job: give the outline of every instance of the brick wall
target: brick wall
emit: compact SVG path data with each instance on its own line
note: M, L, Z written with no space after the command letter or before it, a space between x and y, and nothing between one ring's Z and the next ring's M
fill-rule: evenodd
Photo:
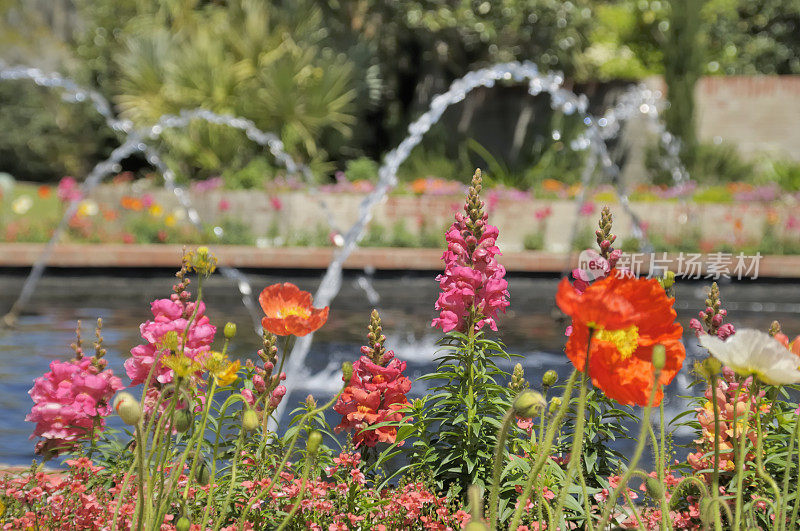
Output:
M779 157L800 160L800 76L718 76L702 78L696 86L696 116L699 139L706 141L720 141L737 145L743 156L752 156L762 153L772 154ZM651 84L663 89L664 85L662 79L654 79Z

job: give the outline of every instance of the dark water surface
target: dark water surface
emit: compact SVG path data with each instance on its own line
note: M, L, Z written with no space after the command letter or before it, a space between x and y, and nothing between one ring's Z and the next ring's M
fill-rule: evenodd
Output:
M152 299L168 296L174 279L170 271L126 271L76 275L73 271L54 271L45 276L16 329L0 331L0 463L29 464L34 442L28 439L33 426L23 420L32 404L27 393L34 379L47 371L50 360L70 358L76 320L83 321L84 346L90 353L95 320L101 316L109 366L127 383L122 364L130 349L141 342L137 326L150 317L149 304ZM544 370L555 369L564 377L572 369L563 353L565 321L559 318L553 302L558 279L513 275L509 277L512 304L506 316L500 319L500 336L512 353L521 354L526 377L536 388ZM388 345L408 365L406 373L413 380L432 369L437 336L429 326L438 289L433 273L379 275L371 283L381 298L376 306L381 313ZM310 371L320 375L307 381L303 389L289 390L290 404L295 404L310 392L320 399L330 396L342 383L335 371L342 361L357 359L372 307L356 276L346 276L341 292L332 305L329 321L317 334L307 361ZM800 283L756 281L740 282L722 286L723 301L734 325L766 329L772 320L779 319L787 333L800 333ZM220 331L226 321L236 322L240 331L229 350L241 358L253 357L260 344L234 286L220 276L209 279L204 294L210 318ZM702 308L708 282L685 282L678 284L678 320L688 329L688 320ZM272 283L290 281L313 293L320 281L320 273L294 274L249 274L255 292ZM25 272L0 270L0 312L5 312L18 294ZM668 419L686 408L686 402L676 396L687 394L689 359L685 368L669 389L666 410ZM696 353L692 334L684 336L691 356ZM421 381L415 383L411 394L418 395L426 391ZM688 441L688 433L678 433L680 441Z

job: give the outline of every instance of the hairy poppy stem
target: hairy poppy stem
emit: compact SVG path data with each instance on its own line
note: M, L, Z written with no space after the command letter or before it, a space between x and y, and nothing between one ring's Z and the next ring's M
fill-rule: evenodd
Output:
M717 394L717 374L713 372L710 377L712 400L712 404L714 416L714 465L712 475L712 497L716 500L719 496L719 473L720 451L720 441L719 426L720 418ZM715 531L721 531L722 527L719 507L714 511L714 519Z
M573 482L573 476L578 468L582 466L582 455L584 432L587 389L586 382L587 374L585 371L581 376L576 425L573 437L570 459L567 468L565 480L560 491L554 513L557 519L557 524L560 528L563 509L569 488ZM586 514L586 529L592 531L591 514ZM591 348L591 334L590 332L587 351Z
M642 417L642 423L634 455L630 462L626 471L616 488L612 491L603 510L600 522L596 529L604 530L610 518L611 512L615 505L617 499L622 491L628 488L627 484L633 474L638 463L641 458L646 442L650 418L650 414L657 391L660 371L656 370L654 373L653 385L647 405L644 410Z
M792 435L789 442L789 446L786 459L787 465L785 469L782 484L782 500L787 500L789 492L789 483L790 473L794 463L793 454L796 441L800 432L800 415L796 415L796 418ZM779 506L779 513L776 519L779 523L781 531L786 528L785 519L786 517L784 503ZM797 510L800 503L795 503L794 505L791 522L795 522L797 517Z
M490 529L496 528L498 517L498 507L500 484L500 477L502 473L502 466L505 460L503 458L503 452L510 427L515 417L515 411L513 406L508 409L503 418L501 428L498 436L494 454L494 460L491 491L489 503L490 523Z
M566 384L564 392L562 396L562 401L557 413L548 427L544 440L539 441L540 448L537 453L537 456L523 491L517 499L517 506L508 529L516 529L522 517L525 505L531 494L533 485L545 463L546 459L549 459L549 455L556 432L559 428L568 408L578 371L574 370Z
M763 465L763 440L761 420L759 388L758 382L754 380L753 387L753 397L756 402L756 431L757 435L756 454L757 475L769 484L776 498L775 505L781 507L782 503L781 491L772 476L767 473ZM779 511L774 511L776 518Z
M310 418L327 409L337 402L348 382L345 382L344 386L328 403L305 414L298 425L297 431L292 438L288 448L285 453L268 486L263 488L255 496L250 498L245 502L240 519L238 530L243 531L249 511L252 505L251 500L260 498L269 494L280 475L294 448L300 433Z
M738 456L735 465L736 488L735 507L733 529L741 529L742 512L744 468L744 461L746 456L747 438L749 415L751 407L751 396L748 391L745 394L747 401L747 406L744 411L743 430L741 434L736 438L737 427L738 423L737 416L739 397L743 382L740 382L737 391L734 406L734 415L733 424L734 436L737 441Z

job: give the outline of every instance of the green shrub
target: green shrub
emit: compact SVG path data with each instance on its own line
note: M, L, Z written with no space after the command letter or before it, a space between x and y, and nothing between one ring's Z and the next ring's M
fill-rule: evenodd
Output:
M362 157L348 161L345 166L345 173L349 181L366 180L364 181L376 182L378 178L378 163L371 159L366 157Z
M733 199L732 193L724 186L710 186L699 190L694 194L692 198L695 202L702 203L730 203Z
M539 250L543 249L544 245L544 235L540 232L535 232L529 233L524 237L523 245L525 250Z

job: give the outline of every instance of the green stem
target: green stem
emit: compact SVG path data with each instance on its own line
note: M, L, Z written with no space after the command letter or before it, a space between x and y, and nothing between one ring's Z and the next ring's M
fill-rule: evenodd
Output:
M492 485L489 503L490 525L490 529L495 529L497 524L499 507L498 506L499 501L500 479L504 461L504 452L506 441L511 424L515 417L513 405L506 413L503 418L501 428L498 436L494 454L494 461L492 479Z
M746 456L748 424L751 405L751 401L749 396L747 396L747 406L744 413L743 432L737 437L738 422L737 417L737 413L739 401L738 398L744 382L739 382L734 405L734 416L733 421L734 425L733 429L738 451L738 457L735 464L736 490L734 520L733 529L741 529L742 511L744 468L744 461Z
M574 369L566 385L565 390L562 396L562 402L556 415L548 426L545 437L540 443L536 459L530 473L523 491L518 498L517 505L508 529L516 529L520 523L526 503L530 496L533 485L537 478L540 471L549 457L549 453L552 447L552 443L556 433L559 428L568 408L578 371Z
M284 530L298 510L305 494L307 484L309 475L314 462L314 457L309 455L307 457L303 472L301 482L301 488L297 498L291 510L286 516L276 531L280 531Z
M759 388L758 384L754 381L753 390L753 398L756 402L756 430L757 434L756 455L757 473L759 477L770 485L775 496L775 505L782 506L782 502L781 491L772 476L767 473L763 465L763 438L761 422ZM778 511L773 511L777 519Z
M666 447L666 438L663 400L659 407L659 452L658 452L660 463L658 469L658 474L659 480L662 486L666 485L665 476L667 466ZM660 502L662 529L665 531L671 528L669 518L668 503L666 497L666 489L662 487L661 491Z
M623 493L623 497L630 508L634 517L636 522L637 530L642 531L646 531L646 530L637 511L634 503L626 489Z
M138 488L138 496L137 505L138 509L137 523L136 530L141 530L147 513L146 506L147 502L145 498L144 471L145 464L144 461L144 446L145 442L142 434L141 419L136 425L135 430L136 432L137 458L139 466L139 473L137 478Z
M653 385L647 405L644 410L642 418L642 423L634 455L630 462L626 471L618 485L611 493L602 512L601 520L597 527L598 529L603 530L606 528L611 512L615 505L617 499L622 491L627 488L627 484L633 474L638 463L641 458L646 443L650 418L650 414L655 397L657 393L657 389L659 378L659 372L654 373Z
M202 459L202 444L205 438L205 431L210 410L211 405L213 401L213 397L217 386L216 379L212 379L212 384L209 393L206 398L206 402L201 423L201 427L198 434L195 453L183 494L184 501L188 499L188 495L189 489L194 479L197 466Z
M238 527L239 531L243 531L247 516L252 505L251 500L260 498L269 494L283 469L291 454L301 431L309 419L324 411L333 405L340 397L344 389L350 382L345 382L344 386L328 403L305 414L298 425L296 433L292 438L289 446L284 454L280 464L274 473L267 487L265 487L253 497L249 497L244 506Z
M584 434L586 398L587 393L586 378L586 373L582 373L581 377L577 416L577 421L573 435L572 448L564 482L560 490L556 506L554 513L559 526L561 525L563 507L577 467L581 466L582 456L582 450ZM593 529L590 515L587 515L586 522L590 531ZM591 341L591 334L588 343L590 349Z
M124 477L121 489L120 489L112 521L111 529L117 529L117 521L119 514L120 509L123 501L126 496L127 486L129 482L131 476L137 464L138 458L134 458Z
M225 520L229 509L230 501L234 487L237 486L237 474L238 464L240 460L241 448L244 438L244 430L241 431L235 449L236 453L235 453L229 485L225 498L218 517L215 521L212 530L217 531Z
M789 485L790 473L794 463L793 454L796 441L800 432L800 415L796 415L792 436L789 442L789 446L786 459L787 465L785 469L782 484L782 500L787 501L789 493ZM777 520L779 523L779 529L782 530L787 526L785 522L786 516L784 508L784 504L781 504L779 513ZM799 504L795 502L795 510Z
M711 387L711 395L714 420L714 463L712 475L712 498L717 499L719 496L719 472L720 450L720 435L719 431L720 415L717 394L717 374L712 374L710 379ZM721 516L718 507L714 513L714 521L715 531L721 531L722 527Z
M217 462L216 457L221 437L222 422L218 422L215 431L215 441L211 454L214 458L211 464L211 472L209 478L209 487L206 493L206 507L201 525L205 526L208 519L213 502L212 498L213 494L216 489L216 483ZM228 397L221 407L218 413L220 418L224 418L228 406L236 400L240 400L245 403L244 398L241 394L237 393ZM240 425L240 435L244 430ZM238 442L237 444L237 453L238 451Z

